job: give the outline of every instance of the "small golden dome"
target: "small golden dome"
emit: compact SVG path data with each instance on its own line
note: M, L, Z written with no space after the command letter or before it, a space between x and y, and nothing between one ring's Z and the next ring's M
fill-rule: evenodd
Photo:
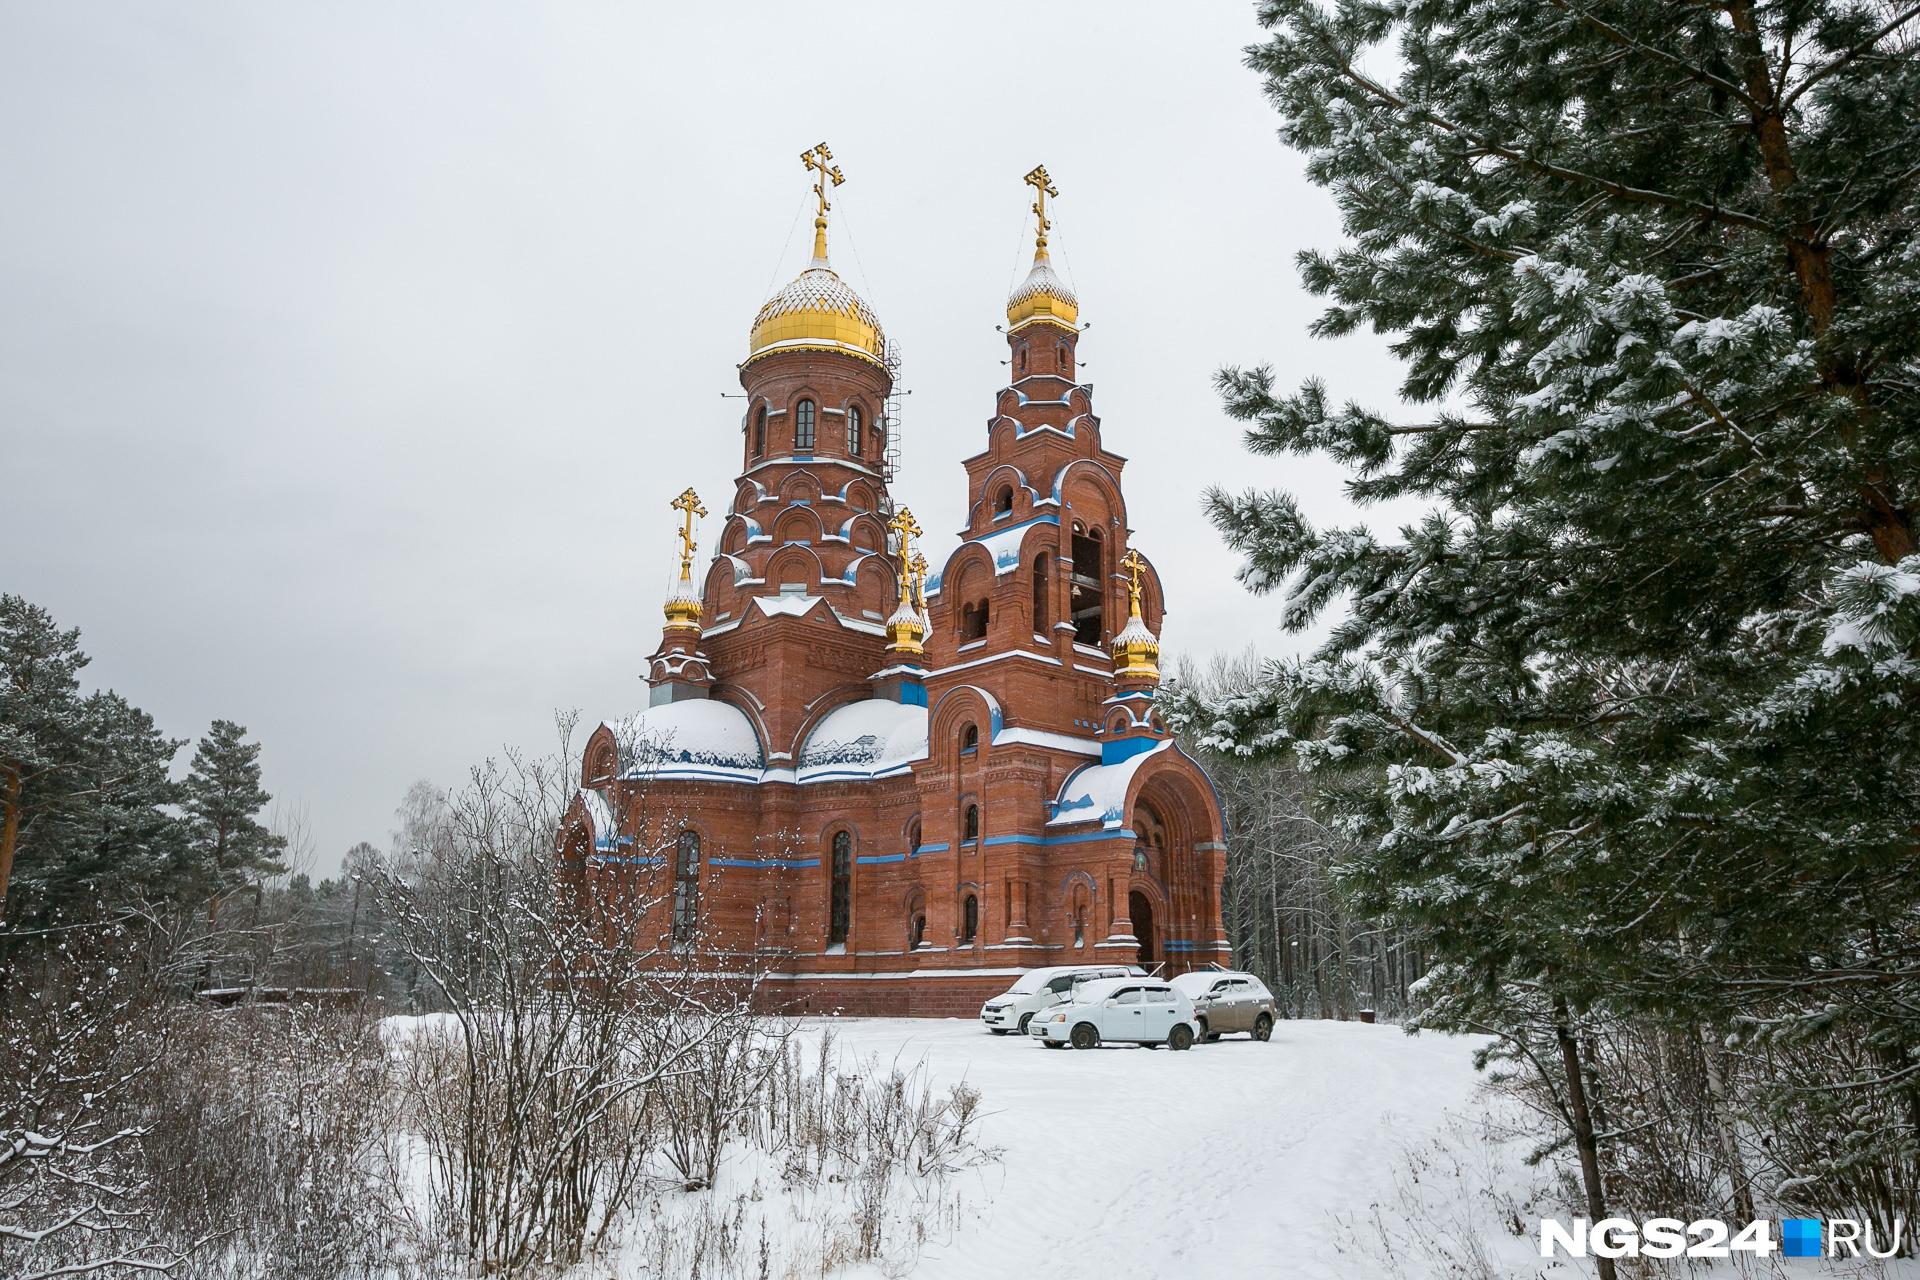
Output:
M1032 322L1048 320L1067 328L1073 328L1077 321L1077 298L1071 288L1052 270L1047 252L1042 248L1037 252L1030 273L1009 297L1007 311L1010 331Z
M762 306L751 328L749 360L782 350L819 350L842 351L883 365L886 341L876 313L831 268L824 255L824 228L816 239L816 255L810 267Z
M669 595L663 607L667 627L672 628L699 630L703 606L695 593L685 566L683 566L681 578Z

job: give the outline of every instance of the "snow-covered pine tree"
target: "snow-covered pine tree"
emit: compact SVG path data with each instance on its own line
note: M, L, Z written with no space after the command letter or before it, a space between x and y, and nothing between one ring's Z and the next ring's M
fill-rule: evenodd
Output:
M182 741L164 738L148 715L109 690L81 695L78 676L89 660L79 647L78 629L60 630L49 612L14 595L0 595L0 903L12 919L53 910L80 899L96 902L129 893L145 897L165 894L185 847L180 823L168 810L180 797L167 769Z
M1174 717L1226 751L1294 751L1364 852L1346 871L1359 908L1419 925L1440 966L1425 985L1428 1024L1546 1032L1546 1050L1585 1009L1637 1009L1722 1034L1855 1034L1880 1046L1861 1085L1894 1102L1920 1064L1920 878L1913 874L1920 805L1920 563L1914 536L1920 460L1920 5L1879 0L1340 0L1271 0L1260 11L1272 37L1248 53L1312 179L1335 194L1351 243L1299 256L1307 286L1332 300L1316 333L1387 332L1407 368L1402 397L1437 410L1416 423L1330 400L1317 382L1285 395L1266 368L1222 372L1222 393L1256 453L1323 452L1350 466L1355 499L1425 498L1431 513L1393 539L1365 528L1315 530L1287 494L1209 492L1208 506L1256 592L1286 588L1289 625L1303 628L1339 599L1351 610L1311 661L1271 665L1255 688L1215 700L1169 691Z
M216 920L222 897L260 878L285 872L275 856L285 847L286 840L257 819L272 797L261 788L260 743L245 742L246 728L230 721L216 719L198 744L186 783L186 808L193 824L193 842L198 876L210 898L209 917Z

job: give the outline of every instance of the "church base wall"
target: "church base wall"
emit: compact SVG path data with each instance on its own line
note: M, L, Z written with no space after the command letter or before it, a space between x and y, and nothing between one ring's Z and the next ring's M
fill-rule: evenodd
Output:
M920 975L817 975L768 977L759 982L755 1004L767 1012L799 1016L903 1017L978 1019L981 1004L1008 989L1018 975L1016 970L989 976L948 972Z

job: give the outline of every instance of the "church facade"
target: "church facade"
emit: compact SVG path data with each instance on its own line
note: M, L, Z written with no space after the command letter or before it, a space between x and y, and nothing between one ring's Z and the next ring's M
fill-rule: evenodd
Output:
M648 672L648 708L597 727L584 748L581 789L560 837L561 888L588 908L638 913L635 932L658 952L708 971L756 976L770 1006L862 1014L968 1016L1024 969L1058 963L1136 961L1168 973L1228 960L1219 901L1224 852L1220 811L1204 771L1182 753L1152 709L1163 601L1158 573L1135 547L1122 481L1125 459L1106 449L1090 386L1075 379L1079 302L1049 263L1046 171L1031 173L1039 229L1033 266L1007 303L1010 382L996 393L980 451L964 459L968 522L932 573L916 522L890 485L893 371L880 321L828 263L828 194L840 178L823 143L803 156L819 180L813 263L759 310L739 377L746 396L739 472L705 576L693 571L695 494L682 494L682 568Z

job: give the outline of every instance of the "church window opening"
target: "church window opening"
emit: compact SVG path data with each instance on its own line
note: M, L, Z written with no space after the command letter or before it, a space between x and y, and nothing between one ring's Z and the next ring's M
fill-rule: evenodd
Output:
M979 912L978 898L970 893L964 900L963 909L963 929L961 941L965 945L970 945L975 941L978 932Z
M1063 377L1068 373L1070 365L1070 355L1066 345L1062 343L1056 346L1056 353L1057 369Z
M962 635L963 643L984 639L987 633L989 618L989 600L982 600L976 605L964 605L962 611Z
M847 445L850 456L860 457L862 453L863 424L861 410L856 406L851 406L847 411Z
M924 945L926 918L923 913L914 915L910 928L910 949L917 949Z
M691 942L697 930L698 914L698 879L701 842L697 832L685 829L678 838L673 899L672 936L674 941L681 943Z
M996 517L1011 514L1014 500L1013 489L1009 486L1003 486L996 496L994 511Z
M1027 372L1027 350L1024 346L1017 352L1017 367L1016 365L1017 376L1024 377Z
M1036 634L1044 634L1048 626L1048 597L1049 555L1043 552L1036 557L1033 568L1033 629Z
M763 406L758 409L755 420L753 443L753 452L756 457L764 455L766 443L767 409Z
M967 842L977 841L979 834L979 806L971 804L966 807L963 826L963 840Z
M1077 643L1096 646L1102 642L1105 626L1104 548L1099 529L1093 528L1083 535L1077 529L1072 537L1073 558L1071 616Z
M908 846L909 852L916 852L920 847L922 839L920 822L916 819L909 827L908 836Z
M845 830L835 833L832 842L832 856L830 896L829 944L844 944L848 936L850 923L851 881L851 834Z
M964 726L961 736L961 750L968 751L977 749L979 742L979 735L977 725L970 723Z
M803 399L796 405L794 446L797 451L811 451L815 444L815 420L816 408L814 402L809 399Z

